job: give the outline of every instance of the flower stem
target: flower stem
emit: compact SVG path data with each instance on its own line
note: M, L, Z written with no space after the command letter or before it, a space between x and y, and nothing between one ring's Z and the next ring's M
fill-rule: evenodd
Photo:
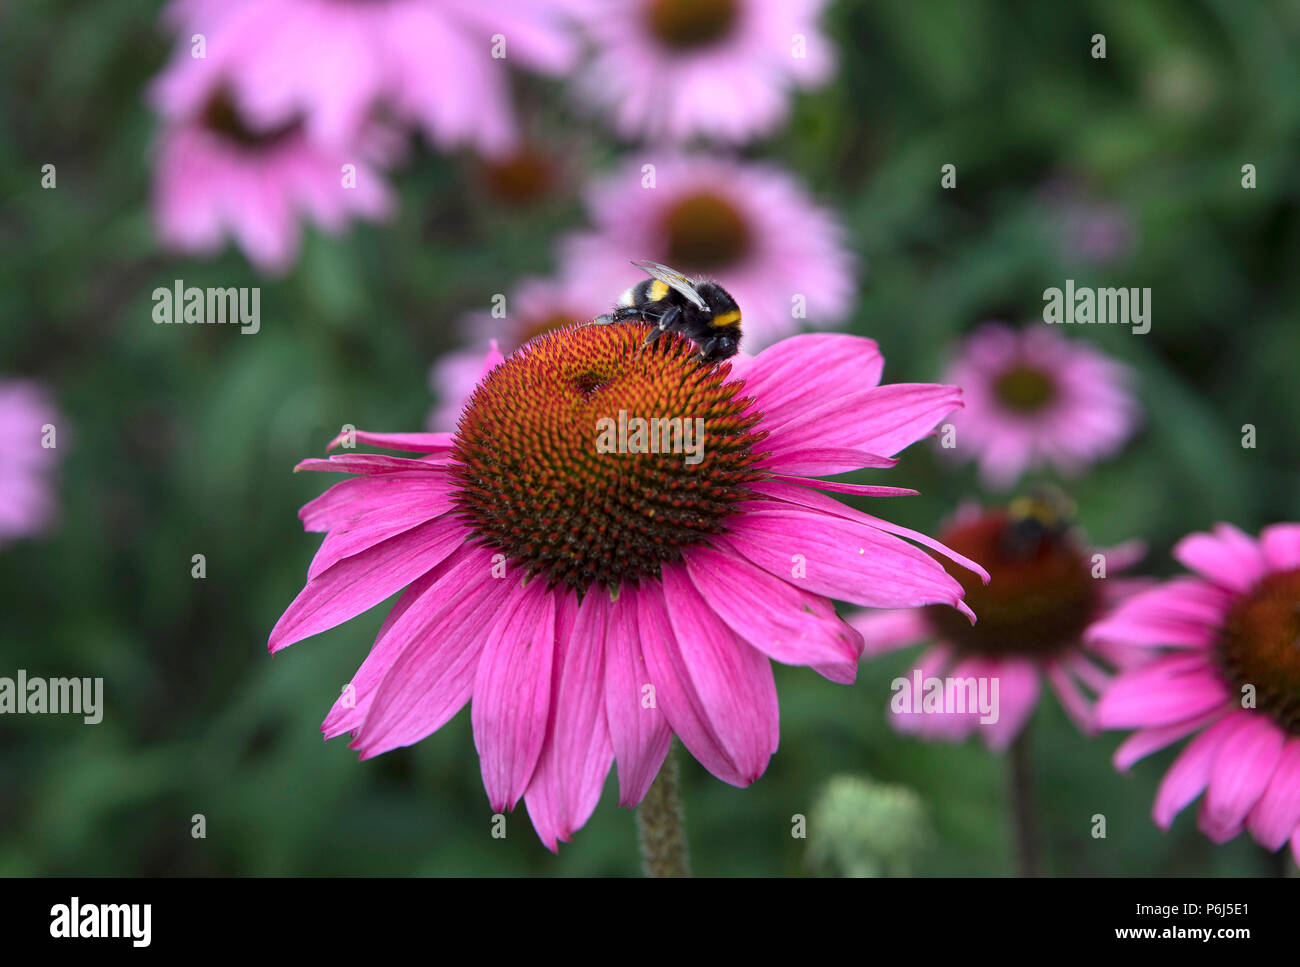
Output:
M644 873L648 878L690 877L688 852L680 793L676 741L673 742L659 774L636 811Z
M1015 844L1018 874L1023 877L1039 876L1038 836L1036 827L1031 762L1030 728L1026 724L1012 744L1008 758L1008 791Z

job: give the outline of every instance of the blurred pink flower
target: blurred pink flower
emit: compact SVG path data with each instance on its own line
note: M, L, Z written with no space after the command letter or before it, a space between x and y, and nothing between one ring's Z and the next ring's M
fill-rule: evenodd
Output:
M633 160L589 190L588 207L595 228L569 237L560 247L566 273L596 291L606 291L611 305L627 287L646 277L629 262L649 258L690 275L714 278L735 297L743 313L744 346L753 352L798 329L804 320L813 327L830 327L844 320L854 301L853 259L845 246L844 229L828 210L818 207L791 175L770 166L719 159L678 157Z
M826 81L834 69L835 52L816 25L826 0L596 0L583 7L582 20L597 52L578 77L578 94L609 115L620 135L657 144L680 143L696 135L736 145L773 132L788 116L791 87L811 87Z
M951 421L956 428L955 446L941 451L960 460L978 460L981 479L988 487L1010 489L1024 472L1051 464L1062 474L1075 475L1097 460L1116 454L1135 430L1141 413L1131 389L1132 370L1077 340L1068 340L1055 331L1038 325L1019 330L1000 323L987 323L961 343L956 359L945 373L945 380L963 386L968 407Z
M381 219L393 208L389 191L372 162L380 156L383 138L376 134L361 148L346 152L314 145L295 123L270 132L248 129L231 99L219 91L196 117L167 123L159 134L155 157L154 214L160 241L167 248L190 254L215 255L229 234L255 266L264 272L279 273L288 269L297 257L300 241L300 219L312 220L325 232L340 233L350 218Z
M1124 772L1144 757L1196 733L1165 775L1153 804L1153 820L1167 831L1176 815L1204 792L1198 819L1199 828L1216 843L1226 842L1246 830L1267 849L1277 852L1290 840L1295 861L1300 864L1300 524L1284 523L1264 528L1258 540L1227 524L1185 537L1174 549L1174 557L1195 574L1174 578L1136 596L1088 631L1088 639L1115 641L1150 652L1156 660L1115 680L1103 695L1096 711L1102 728L1137 730L1116 750L1114 764Z
M918 670L922 679L984 680L990 697L996 680L996 721L982 722L979 711L922 710L922 693L913 694L911 710L891 709L890 723L897 731L931 740L958 742L978 733L992 751L1005 751L1024 728L1039 701L1041 680L1045 677L1079 730L1089 735L1097 729L1091 697L1108 683L1111 669L1130 666L1141 656L1104 639L1083 640L1085 628L1121 601L1150 584L1146 580L1111 577L1133 565L1143 555L1143 545L1136 541L1098 552L1083 545L1072 531L1054 531L1029 518L1022 520L1001 508L983 511L968 504L941 531L938 540L955 551L986 566L991 580L983 587L966 574L948 569L962 584L967 602L979 617L978 625L955 621L935 607L853 615L847 620L863 634L866 656L873 657L923 642L933 642L906 674L910 690ZM1105 578L1094 577L1093 553L1104 555Z
M503 318L496 318L491 311L469 313L460 323L468 346L446 354L434 362L429 372L429 385L439 403L429 412L428 429L455 426L464 407L475 387L490 370L532 338L554 329L588 321L611 308L613 300L596 294L572 280L531 278L520 281L506 299Z
M51 525L56 515L53 474L57 465L57 435L53 447L44 446L47 425L53 426L56 434L62 431L53 401L44 386L32 380L8 379L0 381L0 484L0 546L14 539L40 534Z
M884 363L872 340L831 334L795 336L753 357L702 368L694 344L673 334L646 351L643 323L553 329L500 363L478 387L455 433L355 434L354 442L410 453L405 457L352 453L305 461L296 468L357 474L301 508L305 528L326 534L300 593L270 633L271 652L348 621L404 588L362 666L321 727L328 738L348 733L364 759L417 742L449 721L468 702L490 808L501 812L523 798L540 838L551 849L583 825L596 807L611 764L617 760L621 805L638 804L660 769L674 732L706 769L727 783L745 787L763 774L779 740L778 703L770 660L810 667L834 682L854 681L862 639L835 614L832 598L872 608L944 603L967 614L960 586L935 559L901 538L947 552L927 537L853 510L819 489L877 496L907 493L890 487L853 486L810 479L866 466L883 467L960 403L959 390L937 385L878 385ZM708 435L696 464L680 452L600 449L592 440L602 421L630 413L704 419Z
M1134 218L1122 204L1100 200L1077 180L1069 177L1060 177L1049 182L1038 192L1051 228L1056 234L1061 255L1067 260L1103 264L1127 258L1135 249L1137 242L1137 228Z
M445 148L466 145L488 154L503 154L514 145L516 131L509 91L509 69L516 65L560 75L574 65L577 49L565 17L574 0L383 0L177 0L167 18L182 36L180 46L156 91L157 98L183 117L198 111L216 89L230 89L254 129L274 128L301 119L312 143L348 150L380 104L396 117L420 125L434 145ZM191 35L205 34L206 57L191 57Z

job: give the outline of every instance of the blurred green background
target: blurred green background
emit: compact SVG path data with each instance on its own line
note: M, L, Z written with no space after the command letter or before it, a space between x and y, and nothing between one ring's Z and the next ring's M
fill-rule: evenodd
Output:
M598 125L572 115L561 87L532 78L519 107L541 139L563 150L561 178L546 196L523 205L494 198L472 157L439 155L418 144L392 180L402 204L395 220L332 239L310 233L296 268L282 280L261 279L233 249L212 262L177 259L157 250L148 208L153 120L141 96L169 50L153 3L8 3L0 20L0 374L37 376L52 384L62 410L61 526L50 536L0 549L0 674L103 676L104 722L89 728L72 715L0 719L0 874L636 874L635 817L614 805L613 777L593 818L555 858L538 843L521 805L504 840L493 839L466 712L423 743L359 764L343 742L321 743L319 722L366 653L386 607L268 658L266 634L301 585L319 537L301 532L295 510L332 481L289 471L345 423L376 430L421 430L430 402L426 367L458 339L455 321L521 276L552 272L554 239L583 222L578 190L622 150ZM1121 326L1072 332L1137 367L1147 426L1122 454L1073 487L1084 525L1100 544L1141 536L1152 545L1146 573L1171 573L1167 549L1183 534L1223 518L1246 528L1300 516L1297 362L1300 358L1300 3L1158 2L840 1L824 21L841 54L834 82L797 100L792 123L745 154L780 161L844 218L864 270L851 330L881 342L888 381L936 380L954 338L987 318L1038 319L1043 289L1067 278L1153 289L1153 331L1140 339ZM809 813L832 775L852 773L916 790L933 832L909 868L920 875L1012 873L1003 763L978 745L934 746L894 736L885 723L889 680L911 665L908 652L865 665L856 687L833 686L810 671L777 666L783 737L766 775L747 791L724 786L687 758L683 776L695 871L715 875L809 874L806 841L791 837L792 815ZM1264 874L1282 867L1245 838L1217 848L1194 829L1194 808L1161 835L1148 812L1168 751L1119 776L1108 763L1118 738L1082 739L1049 696L1034 719L1033 749L1048 873ZM1137 233L1130 253L1101 264L1069 254L1043 201L1044 184L1062 177L1128 214ZM262 286L262 331L153 325L150 292L178 277L191 286ZM942 473L931 447L915 446L883 481L923 492L869 509L930 533L961 498L978 495L973 472ZM940 165L958 167L958 190L939 190ZM58 189L40 189L42 164L58 164ZM1091 34L1107 35L1107 60L1089 57ZM1240 447L1241 424L1258 426L1258 448ZM1108 839L1090 837L1092 814L1108 816ZM1258 188L1241 188L1244 163L1258 168ZM206 580L189 575L195 553L207 556ZM191 838L192 815L206 816L207 838Z

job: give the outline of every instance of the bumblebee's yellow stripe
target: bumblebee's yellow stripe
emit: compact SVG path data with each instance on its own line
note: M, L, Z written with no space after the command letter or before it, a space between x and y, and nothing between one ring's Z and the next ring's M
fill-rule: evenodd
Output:
M712 320L713 327L727 327L737 325L741 322L741 314L739 310L731 310L716 316Z
M656 302L665 298L669 292L669 286L661 280L654 280L651 284L648 291L648 300L652 302Z

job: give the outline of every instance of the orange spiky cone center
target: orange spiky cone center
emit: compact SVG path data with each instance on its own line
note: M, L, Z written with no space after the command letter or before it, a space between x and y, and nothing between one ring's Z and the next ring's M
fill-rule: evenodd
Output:
M756 447L767 434L753 431L762 414L752 413L741 380L730 379L730 365L704 365L691 341L671 334L646 348L647 324L571 326L542 334L494 369L472 395L458 426L455 448L459 489L455 498L476 537L534 575L582 592L596 582L615 592L624 583L659 577L662 564L681 560L683 550L725 530L725 520L762 473L755 470Z

